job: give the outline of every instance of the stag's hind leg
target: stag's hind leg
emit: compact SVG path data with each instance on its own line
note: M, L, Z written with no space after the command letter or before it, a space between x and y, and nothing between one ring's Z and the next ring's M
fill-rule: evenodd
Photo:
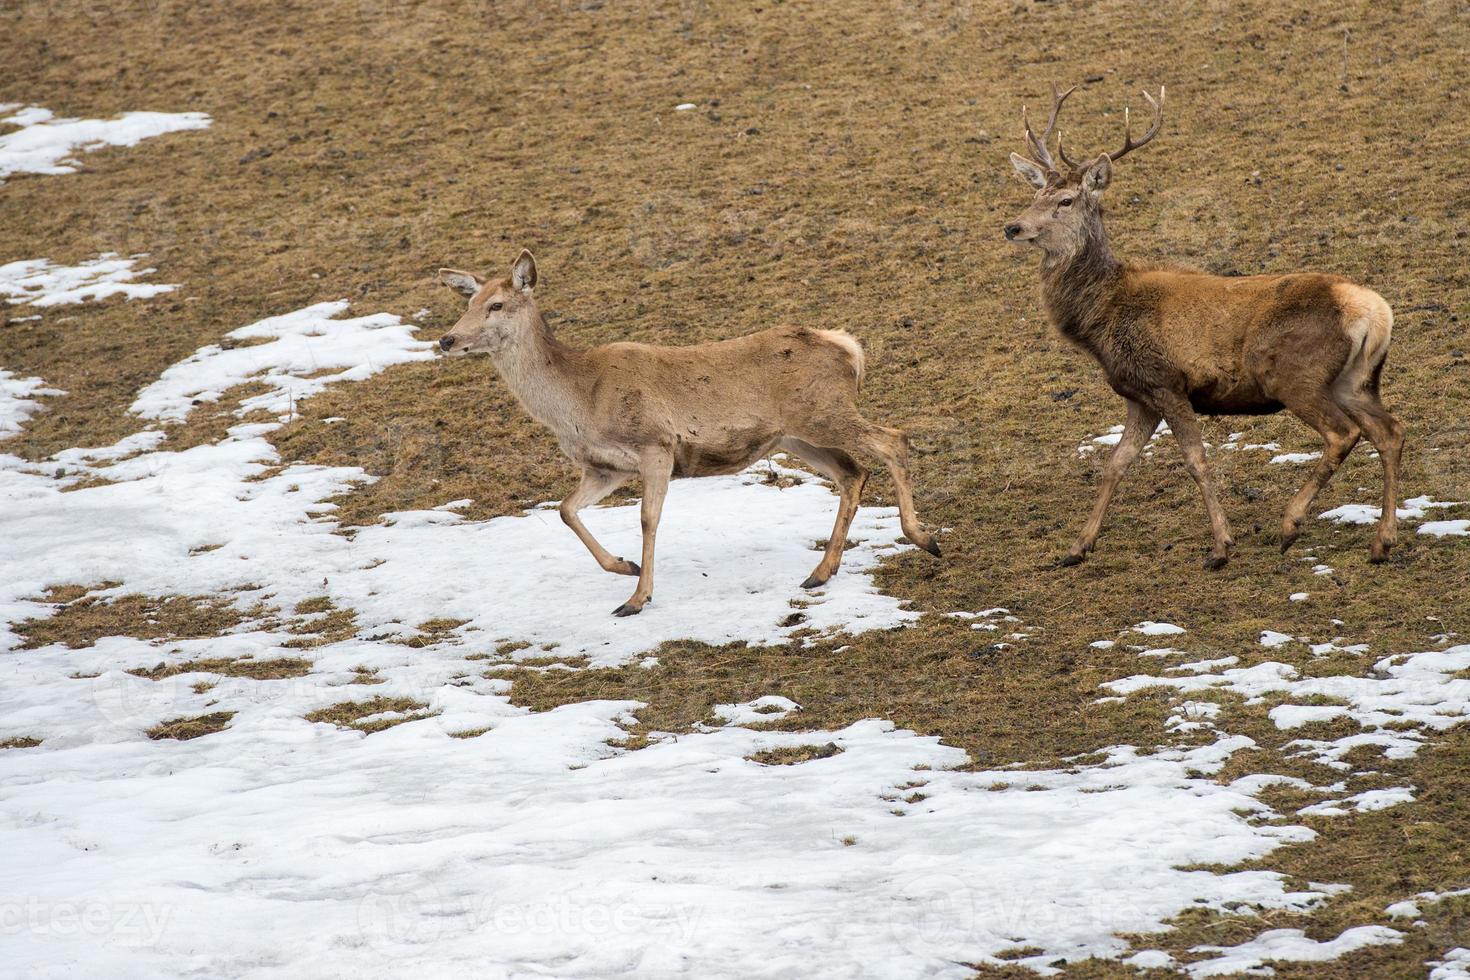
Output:
M801 440L788 438L781 441L779 448L792 453L805 460L837 486L840 496L837 517L823 557L814 571L802 584L803 588L811 589L826 583L838 570L845 546L847 534L859 506L860 496L869 472L843 450L821 448Z
M1130 400L1123 433L1104 466L1103 477L1092 513L1067 555L1058 563L1065 567L1079 565L1094 546L1113 495L1124 474L1150 439L1161 417L1160 413Z
M1325 391L1317 390L1306 395L1286 398L1284 402L1288 409L1321 434L1324 440L1323 456L1305 483L1288 504L1283 517L1281 533L1281 549L1284 553L1297 538L1308 508L1318 492L1326 485L1358 442L1361 435L1360 427Z
M578 537L604 570L618 574L639 575L641 570L638 564L610 554L581 522L578 512L583 508L594 505L626 482L633 475L592 468L585 468L577 488L562 501L559 510L562 520Z
M1343 333L1353 344L1353 352L1332 386L1333 400L1349 415L1379 452L1383 468L1383 504L1377 532L1370 549L1370 560L1376 563L1386 560L1397 535L1397 493L1405 429L1384 407L1380 399L1379 383L1391 340L1393 321L1393 310L1380 295L1364 287L1342 282L1334 287L1334 294L1341 307Z
M1376 535L1370 546L1370 561L1377 563L1385 561L1397 538L1397 492L1405 434L1403 425L1384 408L1375 390L1367 390L1344 399L1344 408L1358 424L1379 453L1383 469L1383 491L1382 510Z

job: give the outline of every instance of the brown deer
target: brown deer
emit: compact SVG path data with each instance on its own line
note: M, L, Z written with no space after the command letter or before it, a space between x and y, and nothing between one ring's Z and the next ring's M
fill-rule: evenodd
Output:
M1188 269L1124 262L1113 256L1104 228L1101 201L1117 160L1154 139L1162 124L1164 91L1157 100L1144 93L1154 112L1148 131L1135 142L1126 117L1123 147L1079 164L1067 157L1058 133L1057 151L1068 171L1063 174L1047 148L1063 103L1076 87L1060 93L1053 84L1051 114L1043 135L1036 137L1022 108L1029 157L1011 153L1013 168L1037 190L1032 205L1004 230L1006 239L1039 247L1041 294L1049 318L1062 335L1098 360L1111 387L1129 404L1124 433L1106 463L1093 512L1061 564L1077 565L1095 545L1108 504L1123 474L1149 440L1161 418L1168 423L1201 490L1214 537L1205 568L1225 566L1233 540L1207 464L1196 414L1269 414L1287 409L1321 434L1326 444L1319 464L1286 508L1280 533L1283 552L1294 542L1311 501L1364 434L1380 452L1383 472L1382 512L1369 560L1383 562L1396 539L1396 496L1405 430L1380 402L1379 383L1390 340L1393 311L1379 294L1340 277L1316 273L1223 277Z
M655 538L669 478L732 474L777 449L799 456L834 484L840 493L836 522L822 558L802 587L822 586L837 571L868 471L857 459L875 457L885 463L895 483L903 532L914 544L938 556L939 547L914 514L905 432L870 423L855 406L864 371L864 353L856 340L843 331L784 326L725 341L681 347L622 342L581 350L564 345L553 335L533 296L538 270L530 251L522 251L507 278L487 279L463 270L440 269L441 281L470 299L467 311L438 344L445 354L488 354L528 414L552 430L566 456L582 469L581 483L560 505L560 515L605 571L639 577L633 596L613 612L620 617L639 613L652 596ZM584 526L577 514L636 476L641 479L642 565L608 553Z

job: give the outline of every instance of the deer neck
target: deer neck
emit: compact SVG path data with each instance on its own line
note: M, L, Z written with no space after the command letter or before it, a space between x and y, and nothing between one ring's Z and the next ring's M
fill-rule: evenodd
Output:
M1041 266L1042 298L1050 319L1063 335L1094 352L1109 326L1112 299L1123 274L1123 264L1112 254L1100 212L1087 224L1081 246L1069 254L1059 255L1045 254Z
M559 433L581 405L581 388L573 368L576 352L559 341L538 311L534 315L534 326L517 341L493 356L498 371L516 397L533 418Z

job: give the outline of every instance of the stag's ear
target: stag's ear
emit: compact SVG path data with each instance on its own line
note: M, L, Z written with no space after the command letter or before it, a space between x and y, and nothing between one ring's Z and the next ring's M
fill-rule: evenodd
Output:
M1109 185L1111 178L1112 160L1105 152L1088 166L1082 177L1082 185L1085 190L1094 195L1099 195Z
M511 275L513 287L526 293L535 287L537 280L537 269L534 257L529 250L523 249L513 267Z
M468 298L472 298L485 283L484 279L470 272L446 268L440 268L439 275L441 282Z
M1047 176L1044 170L1034 162L1012 151L1010 159L1015 170L1034 187L1039 190L1046 186Z

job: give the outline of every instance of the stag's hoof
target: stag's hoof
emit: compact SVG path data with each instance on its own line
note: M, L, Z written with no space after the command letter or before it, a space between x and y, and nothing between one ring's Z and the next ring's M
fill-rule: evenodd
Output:
M936 557L942 557L942 553L934 537L930 536L929 540L923 547L927 552Z
M1370 552L1369 559L1370 563L1378 564L1388 561L1391 545L1375 539L1370 546Z
M641 573L641 567L636 563L620 557L616 559L617 564L609 570L617 574L633 576L639 576Z
M1078 554L1070 552L1058 559L1056 564L1058 568L1074 567L1081 564L1084 560L1086 554Z
M1229 554L1212 554L1206 557L1203 563L1204 569L1208 571L1214 571L1225 567L1229 560Z
M1299 524L1283 525L1280 547L1281 552L1285 553L1297 539L1300 533Z
M824 585L829 580L826 578L822 578L814 574L808 577L800 586L804 589L813 589Z
M635 605L629 602L623 604L613 611L613 615L617 617L625 617L639 614L642 610L642 605Z

